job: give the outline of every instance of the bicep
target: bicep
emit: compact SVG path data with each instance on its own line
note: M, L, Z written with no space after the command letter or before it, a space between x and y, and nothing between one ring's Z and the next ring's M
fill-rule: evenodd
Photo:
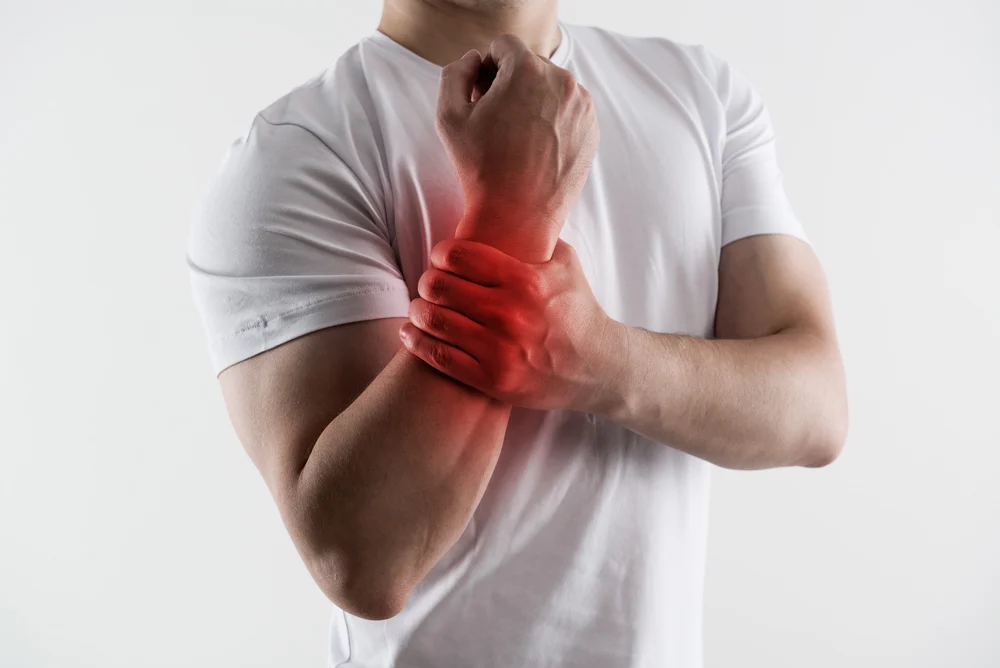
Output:
M716 338L755 338L794 328L832 337L832 317L824 274L785 192L777 159L774 128L762 100L748 80L724 61L715 60L719 99L725 111L725 128L721 158L721 252L719 270L719 290L715 328Z
M331 327L300 337L229 367L219 377L227 409L240 441L272 491L286 482L302 468L319 436L336 417L353 402L385 367L401 347L398 330L406 318L394 317L363 321Z
M766 336L793 328L804 330L823 337L833 337L833 320L825 275L810 245L792 236L779 234L763 234L744 238L724 246L721 253L719 269L719 291L716 314L715 337L722 339L742 339Z

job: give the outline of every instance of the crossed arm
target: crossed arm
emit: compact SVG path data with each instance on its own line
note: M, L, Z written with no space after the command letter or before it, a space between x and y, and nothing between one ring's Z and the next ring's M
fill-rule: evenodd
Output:
M431 268L419 283L420 298L411 304L410 321L400 332L407 349L442 372L503 402L540 409L564 408L601 414L637 432L727 468L752 469L792 465L823 466L837 457L845 438L847 420L844 379L824 276L809 245L786 235L759 235L728 244L722 251L715 340L652 332L613 321L597 305L572 248L560 241L550 263L523 264L488 246L466 241L447 240L434 249Z
M847 410L845 379L823 272L810 246L790 236L754 236L725 246L720 265L720 289L713 340L709 340L629 329L631 362L608 401L610 416L636 431L671 444L726 468L751 469L793 465L814 467L829 464L838 456L846 440Z
M842 445L846 421L843 377L822 273L809 247L791 238L758 236L728 244L722 254L715 341L648 332L613 322L598 308L569 247L559 244L551 261L540 264L521 263L488 246L452 241L436 246L432 260L443 269L429 270L420 281L421 298L411 304L410 319L392 318L331 327L297 339L230 367L219 376L236 433L270 489L292 540L317 584L333 602L354 615L371 619L391 618L403 607L412 589L462 534L489 481L505 434L511 402L542 406L569 406L603 414L634 430L726 467L749 468L800 464L813 467L833 460ZM432 315L430 306L467 295L464 288L489 292L504 319L453 346L416 328L446 321ZM476 359L460 348L476 341L495 348L497 366L455 363ZM497 266L494 276L476 275L474 267L490 267L474 251L488 251ZM483 318L471 302L461 306L470 316ZM398 330L409 333L400 348Z
M824 464L834 459L843 442L846 419L843 376L822 271L808 246L788 237L756 235L722 248L715 340L701 340L627 327L610 319L597 304L570 247L557 242L559 230L584 181L597 143L596 115L589 97L568 72L532 55L520 41L507 35L494 41L489 55L499 74L484 95L473 96L483 62L474 51L443 69L436 126L464 187L467 210L454 239L437 246L407 318L378 319L330 327L294 339L229 367L219 375L226 404L239 438L267 484L291 538L319 588L339 607L362 618L381 619L396 615L412 591L464 531L493 473L512 405L580 410L601 414L643 434L723 466L738 468ZM313 163L309 145L292 151L287 136L277 148L256 144L260 153L296 160L303 170L269 171L274 159L256 165L219 201L226 206L203 235L217 244L235 235L237 252L268 250L245 242L243 216L267 231L291 209L272 197L282 184L311 184L294 192L315 191L313 177L331 161ZM727 112L730 191L738 193L775 177L765 118L758 103L732 104L732 78L721 76L719 91ZM391 256L368 213L342 197L311 200L318 220L338 222L330 228L356 227L369 250ZM320 272L325 258L277 244L272 258L244 258L238 277L280 271L288 257L312 259ZM746 155L748 139L763 151L761 164L732 159ZM342 175L347 193L358 185ZM763 125L762 131L747 133L748 124Z

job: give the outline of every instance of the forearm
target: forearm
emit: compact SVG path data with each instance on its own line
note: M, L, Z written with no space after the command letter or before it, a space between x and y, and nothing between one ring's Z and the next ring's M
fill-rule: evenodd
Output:
M489 245L522 262L541 263L550 260L558 239L558 228L552 224L539 220L518 218L507 212L503 206L498 206L490 210L477 211L474 215L468 215L459 222L454 235L456 239L469 240Z
M503 439L511 407L440 373L402 348L380 374L322 433L297 481L293 506L301 509L290 525L299 527L302 536L296 542L310 547L306 560L315 578L338 603L358 602L375 616L388 616L405 601L406 596L462 534L490 479ZM494 231L497 221L469 216L461 222L456 233L464 238L482 238L525 259L542 259L555 243L540 235L535 239L498 235Z
M285 519L315 580L336 603L364 617L389 617L401 608L409 592L462 534L487 484L500 451L510 408L443 376L401 349L371 384L323 431L294 487L291 502L280 504L294 516Z
M724 467L738 469L757 469L791 465L820 466L834 459L843 442L846 419L843 369L835 345L815 334L791 328L776 334L753 339L711 340L659 333L618 325L616 348L624 361L617 376L607 380L597 411L634 431Z

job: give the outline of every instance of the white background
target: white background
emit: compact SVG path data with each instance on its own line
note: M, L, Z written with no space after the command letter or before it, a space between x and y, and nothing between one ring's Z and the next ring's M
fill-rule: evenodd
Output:
M378 23L378 0L326 1L0 2L0 412L0 666L323 666L329 609L293 551L269 496L230 429L189 295L184 255L191 212L230 141L243 133L255 112L323 68ZM708 0L567 2L564 20L706 44L748 74L772 110L788 192L829 273L849 376L852 422L847 451L830 469L716 474L706 592L706 667L1000 667L1000 295L1000 130L1000 4L992 0Z

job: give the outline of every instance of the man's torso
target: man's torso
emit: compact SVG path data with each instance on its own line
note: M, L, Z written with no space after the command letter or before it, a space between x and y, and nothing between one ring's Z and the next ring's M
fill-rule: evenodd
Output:
M333 622L331 664L350 666L663 666L693 668L701 665L701 605L708 494L708 464L665 445L653 442L600 417L575 412L514 410L494 475L464 535L414 591L404 611L388 621L368 621L336 611ZM712 335L721 239L719 165L725 116L706 73L712 62L703 50L660 40L627 38L594 29L564 26L563 42L551 59L571 71L594 98L601 132L600 145L589 179L560 236L576 249L596 297L611 318L655 331ZM353 48L326 74L290 94L264 113L271 121L300 124L322 140L359 156L357 173L386 216L393 251L412 298L434 243L451 236L462 214L462 194L433 124L440 69L378 33Z

